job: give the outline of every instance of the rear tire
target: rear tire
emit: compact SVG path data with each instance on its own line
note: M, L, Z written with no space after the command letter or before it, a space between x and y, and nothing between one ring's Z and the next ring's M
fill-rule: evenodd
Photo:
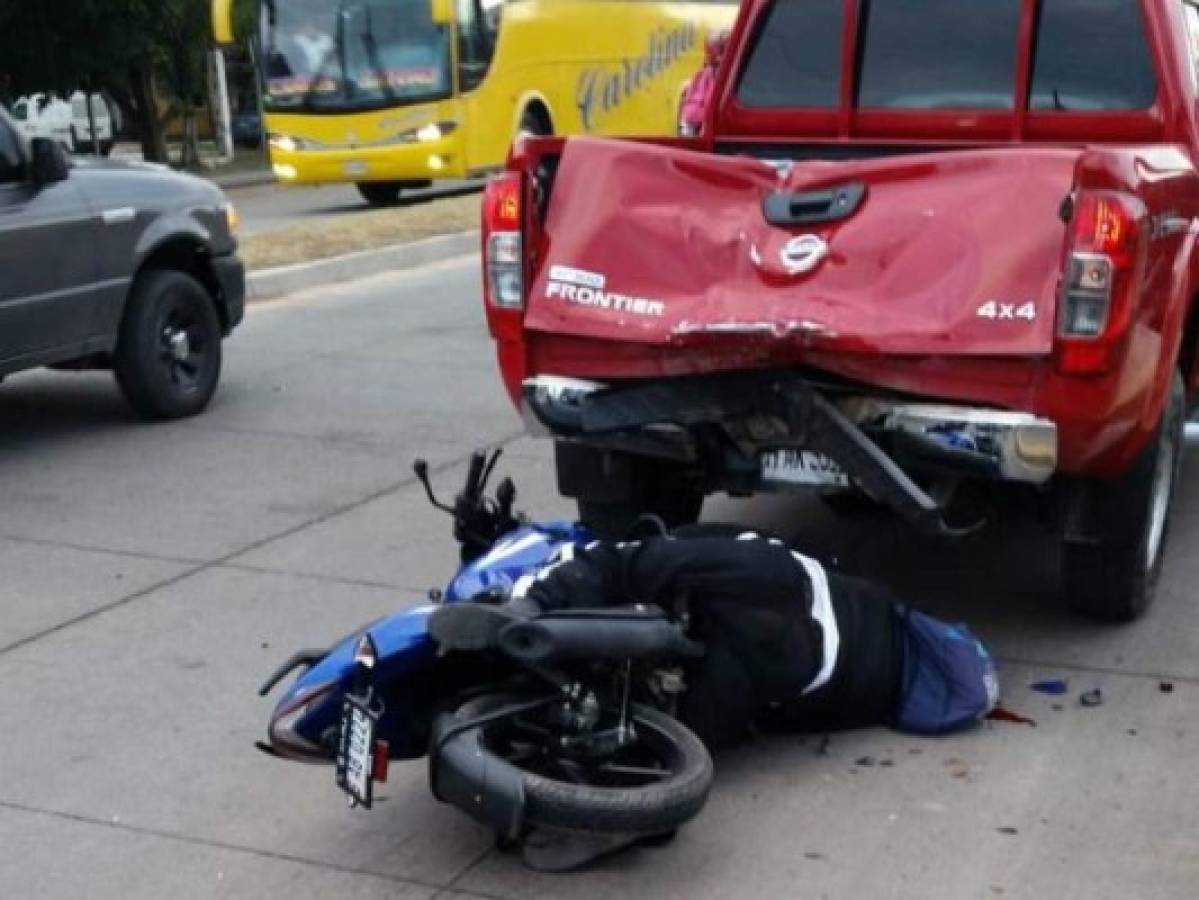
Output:
M615 540L625 539L642 516L650 515L659 517L668 530L698 521L704 499L701 484L678 463L626 452L604 450L558 441L555 446L555 465L559 489L562 494L576 498L580 520L602 539Z
M356 184L357 189L365 201L373 207L386 207L396 205L399 201L402 185L398 182L364 182Z
M620 540L627 537L639 518L646 515L658 516L669 530L695 523L699 518L704 500L703 494L683 488L657 490L638 501L610 502L582 499L577 500L579 520L586 525L597 537L607 540Z
M415 180L411 181L362 182L356 183L356 188L365 201L373 207L388 207L397 205L400 201L402 192L406 190L417 190L429 187L433 183L429 180Z
M123 316L113 362L114 374L127 401L139 415L151 419L169 419L195 415L207 406L217 387L221 366L221 326L212 299L203 286L187 274L175 271L148 271L137 277Z
M523 111L517 132L517 138L534 137L547 137L553 135L553 126L547 121L548 117L540 109L530 106Z
M1114 480L1076 483L1071 531L1079 535L1072 540L1069 534L1063 546L1063 584L1066 602L1077 612L1098 619L1123 623L1139 617L1152 602L1162 567L1169 526L1169 516L1182 459L1185 392L1181 374L1175 370L1157 432L1124 475Z

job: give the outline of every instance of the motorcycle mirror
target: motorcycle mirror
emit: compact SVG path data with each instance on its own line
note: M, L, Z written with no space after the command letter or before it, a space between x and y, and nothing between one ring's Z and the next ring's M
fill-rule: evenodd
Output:
M430 504L435 508L448 513L453 514L454 510L450 507L438 501L434 494L429 478L427 461L423 459L416 459L413 463L413 471L418 480L422 485L425 491Z

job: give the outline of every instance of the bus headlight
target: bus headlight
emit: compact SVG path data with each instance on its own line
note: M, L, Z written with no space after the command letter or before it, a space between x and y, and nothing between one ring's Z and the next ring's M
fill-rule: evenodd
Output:
M395 135L393 141L400 143L428 143L437 141L452 133L459 124L451 119L437 122L431 122L417 128L406 130Z
M416 137L418 141L425 142L430 142L438 140L442 137L442 131L440 126L436 123L430 123L416 130Z
M268 137L270 148L289 153L299 150L312 150L319 149L323 146L319 142L304 138L275 133L271 133Z

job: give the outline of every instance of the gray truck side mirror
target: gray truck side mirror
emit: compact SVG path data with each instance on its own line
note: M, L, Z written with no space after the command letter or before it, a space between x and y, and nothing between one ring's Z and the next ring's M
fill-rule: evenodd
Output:
M56 141L48 138L35 138L30 142L31 152L30 176L33 182L37 187L42 187L65 180L69 173L69 163L64 150Z

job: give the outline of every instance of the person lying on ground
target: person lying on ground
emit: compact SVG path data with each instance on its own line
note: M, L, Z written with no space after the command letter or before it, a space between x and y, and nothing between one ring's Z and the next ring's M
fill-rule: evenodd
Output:
M513 620L561 610L651 603L668 611L685 595L690 617L689 634L705 646L703 658L688 668L677 716L712 749L730 746L755 724L773 730L818 731L884 724L907 733L941 734L967 727L987 714L997 703L998 687L994 663L983 645L965 626L948 624L906 606L880 584L827 571L818 561L789 549L781 541L733 526L702 525L681 529L668 536L623 543L594 542L581 549L570 546L537 574L520 579L503 605L455 604L439 608L430 619L430 633L445 649L479 649L494 645L500 629Z

